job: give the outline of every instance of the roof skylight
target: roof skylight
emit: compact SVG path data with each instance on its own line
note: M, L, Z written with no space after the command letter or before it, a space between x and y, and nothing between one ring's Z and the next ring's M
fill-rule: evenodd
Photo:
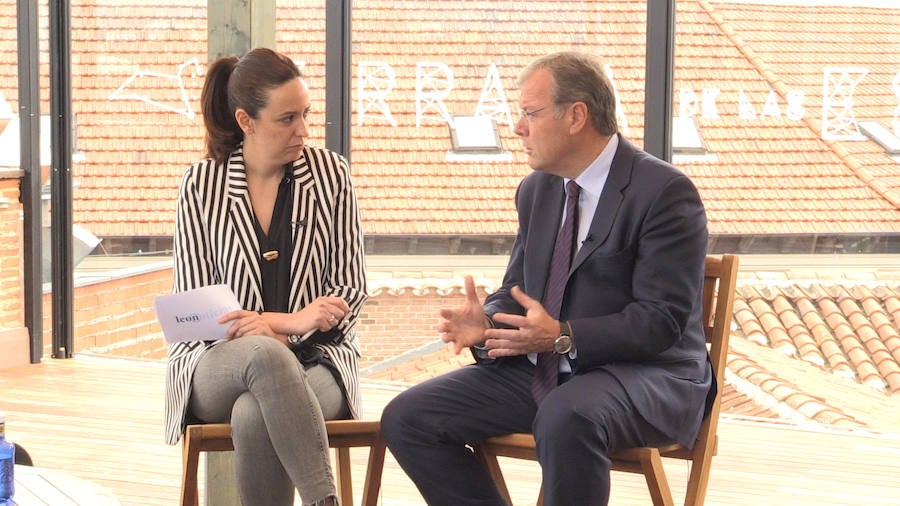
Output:
M900 139L880 123L873 120L863 120L858 122L858 126L861 132L876 142L884 148L886 153L893 156L900 155Z

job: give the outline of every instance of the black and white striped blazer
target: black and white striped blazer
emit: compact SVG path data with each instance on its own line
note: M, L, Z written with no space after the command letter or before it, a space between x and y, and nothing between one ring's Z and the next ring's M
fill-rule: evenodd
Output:
M365 268L362 232L357 204L351 183L348 164L343 157L323 149L306 147L293 163L294 199L292 205L293 249L291 257L291 269L289 311L298 311L319 296L340 296L350 305L350 313L340 327L345 337L341 345L317 345L337 365L352 414L356 418L360 412L358 374L359 347L354 327L366 299ZM222 282L231 287L244 309L255 310L264 308L261 291L260 250L253 224L254 216L248 191L242 149L238 148L225 163L217 164L209 158L188 168L183 177L178 199L174 243L174 291L179 292ZM165 439L170 444L178 443L184 427L193 372L204 352L212 345L200 340L170 345L166 381L166 416Z

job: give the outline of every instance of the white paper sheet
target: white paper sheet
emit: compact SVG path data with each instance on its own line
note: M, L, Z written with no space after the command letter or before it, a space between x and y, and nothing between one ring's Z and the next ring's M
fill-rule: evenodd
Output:
M157 296L154 301L154 309L164 334L167 344L184 341L207 340L219 340L226 338L226 330L232 323L222 324L217 323L219 316L242 308L230 288L222 283L173 294Z

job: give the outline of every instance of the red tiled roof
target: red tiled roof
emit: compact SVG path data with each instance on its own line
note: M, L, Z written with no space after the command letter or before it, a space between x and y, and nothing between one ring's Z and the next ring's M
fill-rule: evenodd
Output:
M776 412L777 416L792 419L808 419L827 425L862 427L866 424L845 413L841 409L830 405L826 399L812 396L796 385L783 379L779 375L732 347L730 347L727 364L728 372L726 380L728 385L732 385L735 391L750 399L756 405ZM730 403L722 407L727 413Z
M900 231L900 170L875 142L822 140L822 73L831 66L866 67L869 72L853 91L856 119L877 119L890 128L897 102L891 88L900 58L900 9L823 6L792 6L686 0L678 3L675 90L718 89L718 118L697 117L700 132L714 157L707 161L676 161L697 183L708 209L711 232L726 234L805 233L871 233ZM646 2L575 2L531 1L512 8L487 1L368 1L354 2L352 167L367 234L513 234L516 226L512 198L517 182L530 171L508 124L498 127L504 147L512 153L512 161L448 162L449 136L446 124L426 118L416 127L416 63L441 62L454 71L453 89L443 100L450 114L474 114L491 64L495 64L511 110L517 107L516 73L538 55L567 48L593 49L609 63L621 101L625 134L640 145L643 138L643 90ZM74 165L74 220L97 235L171 235L174 221L174 199L182 170L202 155L202 133L198 101L206 57L206 3L199 0L134 4L82 2L72 8L73 106L77 124L77 146L86 156ZM323 144L324 64L324 5L320 2L298 0L277 5L277 48L306 62L318 124L313 129L311 143ZM386 62L395 72L394 87L384 100L398 126L376 116L360 119L357 92L360 62ZM0 9L0 93L16 110L15 2L3 0ZM796 120L787 116L790 93L803 92L804 116ZM739 118L742 91L759 117L752 120ZM763 114L770 90L781 117ZM42 79L42 98L47 99L47 81Z
M892 325L888 319L888 301L897 299L897 290L889 286L827 286L814 283L805 286L795 285L780 287L743 285L739 288L735 303L735 319L744 336L751 341L777 350L787 355L797 356L815 366L828 369L839 375L856 377L863 383L879 390L885 389L894 393L900 392L900 337L897 323Z

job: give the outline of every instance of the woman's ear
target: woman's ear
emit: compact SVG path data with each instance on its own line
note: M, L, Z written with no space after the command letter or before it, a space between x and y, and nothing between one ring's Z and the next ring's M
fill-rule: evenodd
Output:
M237 123L245 135L249 135L253 134L253 123L252 119L248 113L242 108L238 108L235 112L235 119Z

